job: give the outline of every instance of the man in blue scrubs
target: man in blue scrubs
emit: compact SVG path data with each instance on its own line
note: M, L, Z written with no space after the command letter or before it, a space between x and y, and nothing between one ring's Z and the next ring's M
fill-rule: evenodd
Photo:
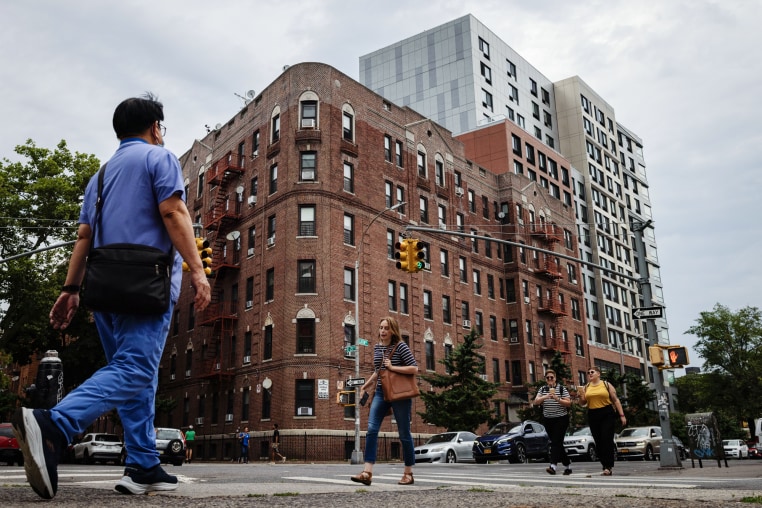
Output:
M79 293L91 240L95 247L115 243L139 243L168 251L173 245L176 250L169 307L163 315L145 316L116 313L94 312L94 318L108 363L50 410L19 408L14 415L12 421L24 455L27 479L35 492L47 500L55 496L58 482L57 465L62 452L72 437L83 432L100 415L116 407L123 425L127 458L124 476L116 485L116 490L127 495L177 489L177 478L166 473L161 467L154 434L155 397L158 381L158 370L174 307L179 297L182 274L182 259L190 268L191 284L195 291L194 304L196 313L203 310L210 302L210 287L197 252L191 218L185 203L183 179L178 159L164 147L163 105L148 93L145 97L127 99L118 105L113 115L113 126L121 145L106 165L101 217L97 227L97 238L91 238L97 192L97 175L88 183L79 220L78 237L71 257L65 284L50 313L50 322L55 329L66 329L79 306Z

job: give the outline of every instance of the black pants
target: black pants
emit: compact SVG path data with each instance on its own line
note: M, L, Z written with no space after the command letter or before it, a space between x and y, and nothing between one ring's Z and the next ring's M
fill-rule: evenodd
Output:
M544 418L544 423L550 439L551 445L551 451L550 464L556 464L561 463L568 468L571 462L567 455L563 444L564 438L569 422L569 415L553 418Z
M615 460L614 434L616 418L616 414L611 405L608 405L601 408L595 409L588 409L588 421L591 433L594 439L600 463L604 469L609 469L613 468Z

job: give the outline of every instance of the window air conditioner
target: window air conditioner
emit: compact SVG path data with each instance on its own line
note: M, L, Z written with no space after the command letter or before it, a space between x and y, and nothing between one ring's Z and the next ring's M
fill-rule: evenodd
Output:
M198 425L203 425L204 421L204 417L197 417L195 420L195 424Z
M578 283L577 279L572 279L571 282L572 284L576 284Z
M251 362L251 356L244 356L243 359L243 363L246 364L252 363Z
M248 256L253 256L254 254L254 248L248 248L247 253Z
M226 414L225 417L225 422L232 422L233 420L233 414Z
M189 369L185 371L185 377L188 378L186 377L191 377L191 370Z
M531 303L530 302L530 298L528 297L524 297L524 302L527 304Z
M220 364L219 362L215 364L215 370L220 370Z
M251 206L255 205L257 202L257 196L255 195L250 195L247 200L248 205Z
M273 236L268 238L267 239L267 243L268 247L269 247L273 246L275 241L275 237Z
M297 416L312 416L313 412L312 407L301 407L297 408Z
M457 197L461 197L464 195L464 191L462 187L455 187L455 193Z
M316 120L313 118L306 118L301 120L301 127L304 128L315 128L316 124Z
M463 320L462 326L465 328L471 328L471 321L467 319L465 320Z
M245 308L248 309L252 308L253 304L253 301L246 301Z
M174 373L171 373L170 375L170 379L171 381L175 380L176 376Z
M259 153L258 153L259 151L258 150L254 150L252 153L252 158L254 158L258 157Z
M480 376L482 380L487 381L488 381L488 375L486 374L481 374Z

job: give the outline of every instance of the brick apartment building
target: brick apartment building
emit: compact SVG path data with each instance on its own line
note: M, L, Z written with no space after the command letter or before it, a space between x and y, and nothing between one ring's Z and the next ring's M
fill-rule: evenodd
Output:
M572 260L578 251L573 210L563 198L572 191L567 160L506 122L454 138L448 130L408 108L397 106L327 64L303 63L289 67L229 121L211 131L181 157L191 213L213 248L212 303L203 313L193 313L191 291L184 292L177 307L161 366L159 397L173 397L179 405L158 423L182 428L193 423L202 434L224 434L246 425L252 430L267 430L276 421L284 429L353 430L353 409L336 404L336 394L354 374L356 353L363 378L372 374L372 351L377 323L386 314L396 317L422 371L445 371L439 361L475 327L483 337L484 377L501 384L493 406L502 419L517 420L515 411L528 401L526 384L538 380L555 352L560 351L575 374L589 366L579 264ZM409 233L425 242L429 268L413 275L395 268L394 245L408 226L428 226L438 231ZM441 430L424 423L416 413L425 409L419 398L413 404L413 433L429 433ZM537 159L520 161L510 147L513 142L537 147ZM542 173L543 182L513 171L515 161ZM358 337L370 340L355 353L345 351ZM556 252L571 259L553 256L528 247ZM506 240L520 245L502 244L482 237ZM480 238L457 236L453 232L472 233ZM355 262L359 262L359 281L355 279ZM395 430L388 418L383 430ZM363 431L368 411L362 410Z

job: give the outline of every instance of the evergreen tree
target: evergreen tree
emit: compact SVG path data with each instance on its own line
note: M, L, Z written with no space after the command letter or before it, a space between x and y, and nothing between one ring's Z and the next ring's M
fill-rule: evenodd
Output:
M482 347L477 332L473 329L464 339L463 343L454 348L452 354L439 361L446 369L446 375L437 373L421 375L420 378L431 385L433 391L422 390L421 396L426 408L426 412L418 412L425 422L445 428L449 431L474 431L482 424L489 422L493 415L493 410L491 406L492 398L497 392L498 383L494 383L483 380L481 376L485 369L485 360L476 352Z

